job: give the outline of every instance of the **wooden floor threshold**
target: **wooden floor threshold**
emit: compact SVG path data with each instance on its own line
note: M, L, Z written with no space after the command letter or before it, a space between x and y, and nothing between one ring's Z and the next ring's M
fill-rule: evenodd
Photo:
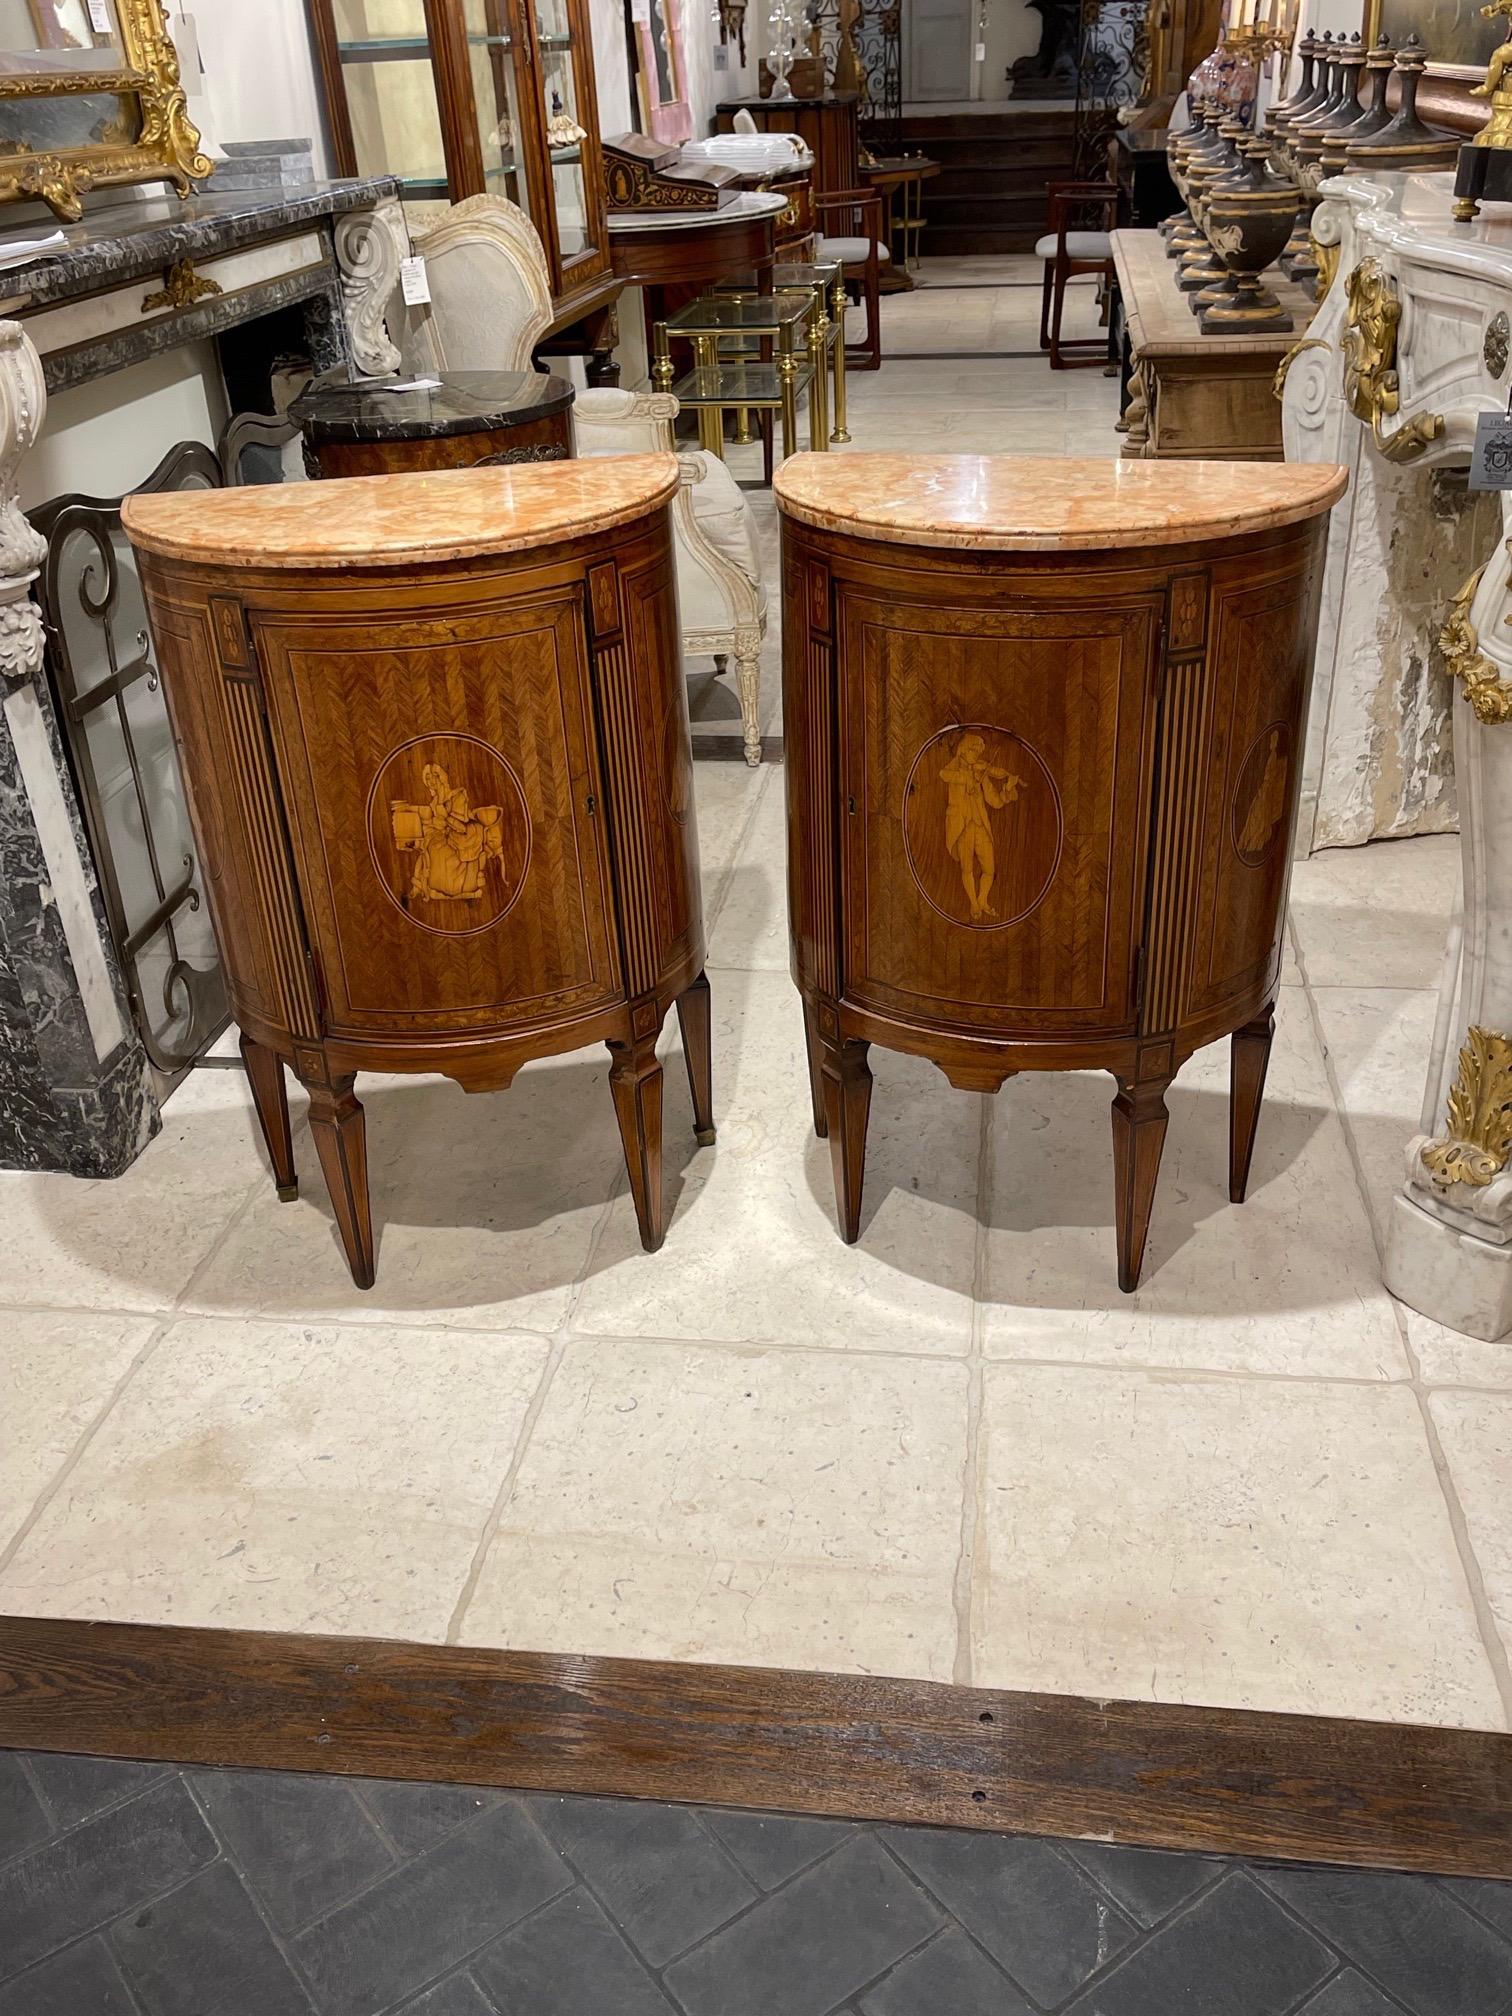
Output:
M328 1636L0 1618L0 1747L718 1804L877 1821L927 1823L1187 1850L1512 1878L1512 1736L1487 1732L968 1688L914 1681L742 1667L540 1654Z

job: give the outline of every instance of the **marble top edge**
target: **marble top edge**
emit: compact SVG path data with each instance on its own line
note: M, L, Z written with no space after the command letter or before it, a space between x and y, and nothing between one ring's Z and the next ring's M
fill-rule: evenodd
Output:
M893 543L1006 551L1091 550L1174 544L1244 535L1305 520L1328 510L1345 492L1348 472L1334 465L1206 461L1133 461L1124 459L847 452L840 456L800 453L782 464L773 482L781 513L801 523Z
M667 452L639 455L129 496L122 505L122 522L134 546L157 556L226 570L391 567L501 554L599 533L647 514L669 500L679 483L677 459Z
M103 281L125 280L158 270L183 257L233 249L303 224L365 208L399 194L401 185L395 176L385 175L323 181L259 190L215 191L213 183L187 199L150 192L133 201L120 201L63 227L66 243L0 275L0 291L38 305L88 291ZM17 236L31 235L41 226L17 227Z

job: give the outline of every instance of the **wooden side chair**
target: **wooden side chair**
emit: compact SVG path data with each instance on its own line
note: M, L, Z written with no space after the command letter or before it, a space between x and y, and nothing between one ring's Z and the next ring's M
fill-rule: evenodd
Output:
M875 370L881 365L880 297L879 280L881 266L891 262L891 252L883 236L885 228L881 193L876 190L850 189L814 197L813 208L817 214L820 234L816 254L819 261L839 261L847 288L857 286L866 309L866 337L862 346L846 349L847 360L852 368Z
M1092 273L1101 277L1102 321L1107 322L1115 274L1110 236L1116 220L1119 192L1112 182L1055 182L1048 185L1050 231L1037 242L1034 253L1045 261L1039 347L1049 351L1052 370L1108 363L1108 337L1061 339L1065 287L1071 278Z

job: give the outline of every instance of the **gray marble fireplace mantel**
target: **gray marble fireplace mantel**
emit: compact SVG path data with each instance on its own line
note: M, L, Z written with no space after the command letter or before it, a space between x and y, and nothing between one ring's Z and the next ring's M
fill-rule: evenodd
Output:
M47 549L19 505L19 471L45 429L48 394L120 371L153 355L303 302L316 363L378 374L399 365L383 319L408 242L395 180L386 177L255 191L113 198L65 230L65 243L26 265L0 270L0 1166L113 1176L127 1166L159 1125L155 1083L133 1022L46 675L42 618L31 593ZM0 213L0 244L37 233ZM144 438L141 461L148 470L174 443Z

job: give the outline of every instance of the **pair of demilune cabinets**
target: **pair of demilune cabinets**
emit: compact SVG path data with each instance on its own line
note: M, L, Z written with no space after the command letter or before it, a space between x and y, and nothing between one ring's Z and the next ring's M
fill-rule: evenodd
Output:
M1343 479L1327 469L858 456L794 458L781 472L786 790L793 970L804 1004L814 1126L829 1137L843 1237L859 1235L871 1042L933 1058L954 1086L991 1091L1021 1068L1111 1070L1119 1280L1137 1285L1174 1072L1200 1043L1233 1037L1231 1195L1244 1194L1267 1060L1326 513ZM280 1195L296 1192L284 1068L308 1089L310 1124L354 1280L370 1286L376 1263L357 1072L443 1072L474 1092L505 1087L524 1062L602 1040L642 1238L655 1251L664 1235L659 1037L672 1004L680 1017L698 1140L712 1143L711 1046L690 744L670 534L678 463L654 456L132 498L122 514L138 554L243 1053Z

